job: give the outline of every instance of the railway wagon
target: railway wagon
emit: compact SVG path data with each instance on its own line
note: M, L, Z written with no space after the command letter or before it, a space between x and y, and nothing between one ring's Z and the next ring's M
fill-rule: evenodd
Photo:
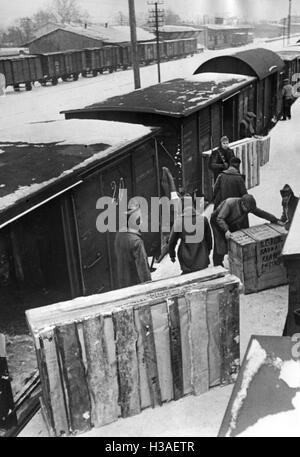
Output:
M115 234L109 232L101 233L98 229L98 219L102 208L97 209L97 200L104 195L118 209L127 188L128 199L135 195L147 198L158 196L160 191L159 178L159 165L156 148L157 128L93 120L64 120L43 123L29 124L21 131L0 130L2 152L1 159L0 218L0 242L1 276L0 317L6 318L5 311L22 301L26 307L39 306L81 295L104 292L117 288L116 261L113 244ZM160 247L160 233L144 233L145 246L149 257Z
M277 118L281 111L281 99L280 92L281 74L284 69L284 62L277 53L263 48L256 48L228 55L219 56L208 60L200 65L193 74L205 73L211 71L222 73L234 73L252 76L256 77L254 111L256 115L256 133L266 135L273 125L272 120L274 116Z
M254 86L256 79L249 76L229 74L204 73L183 79L179 78L158 84L120 96L110 98L82 109L64 111L66 119L77 118L102 119L158 126L163 128L158 137L159 147L158 151L163 165L171 170L176 180L177 188L184 190L198 196L205 196L204 185L202 177L202 153L218 145L221 136L226 133L232 141L238 139L239 130L238 126L242 116L251 107L247 101L254 99Z
M282 83L284 78L288 78L292 83L293 81L292 77L297 73L300 73L300 46L298 50L297 47L291 48L293 47L288 47L290 48L285 48L279 51L277 51L277 53L281 58L284 62L285 66L284 71L282 74L282 79L281 83ZM296 81L295 79L294 82Z
M74 50L62 53L60 52L53 52L41 54L39 56L41 60L42 67L43 73L43 77L38 81L43 85L45 85L47 81L51 81L54 86L58 83L58 78L60 78L64 81L71 77L75 80L77 80L80 73L86 69L86 60L85 55L83 51Z
M103 71L106 70L110 72L111 73L121 67L121 51L119 47L117 46L104 46L101 48L99 48L99 52L102 56L103 66Z
M6 81L6 87L13 86L15 91L18 91L20 88L20 84L25 84L26 90L32 90L32 83L41 79L43 75L42 69L41 62L38 56L32 55L21 55L23 56L5 57L0 59L0 73L4 74Z

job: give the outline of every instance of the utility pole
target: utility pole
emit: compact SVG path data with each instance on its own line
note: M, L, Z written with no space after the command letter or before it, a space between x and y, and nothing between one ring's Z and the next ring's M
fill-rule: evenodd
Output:
M285 46L285 41L286 25L286 18L283 18L283 46Z
M289 5L288 22L288 44L290 44L290 40L291 28L291 10L292 0L289 0Z
M134 0L128 0L129 10L129 18L131 37L131 42L132 60L134 76L134 81L135 89L137 89L141 87L140 78L139 66L138 55L138 51L136 31L136 24L135 11Z
M150 0L151 1L147 1L148 5L154 6L154 11L153 8L149 10L149 18L148 22L150 26L155 32L156 38L157 60L158 76L158 80L159 84L161 82L160 63L160 54L159 31L159 27L164 24L164 9L160 8L158 8L158 5L163 5L163 0L158 1L154 1L154 2Z

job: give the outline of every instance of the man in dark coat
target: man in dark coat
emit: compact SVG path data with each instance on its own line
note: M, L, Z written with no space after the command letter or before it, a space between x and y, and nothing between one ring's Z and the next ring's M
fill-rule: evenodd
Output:
M210 252L212 248L212 239L210 227L207 218L195 210L193 206L191 195L186 195L183 199L183 212L175 220L169 239L169 254L172 261L175 262L176 257L175 250L176 245L179 239L181 240L178 250L178 257L182 272L184 274L200 270L207 268L210 262L209 259ZM192 241L196 234L196 228L194 231L190 230L188 232L187 228L197 227L199 239ZM188 240L190 236L192 240Z
M232 232L249 227L249 223L248 214L251 213L259 217L267 220L273 223L277 223L278 219L273 215L258 208L257 208L255 199L252 195L246 194L240 198L229 198L222 202L214 212L212 213L210 222L213 230L214 238L214 244L213 261L215 266L219 265L223 265L223 260L228 251L228 246L227 241L230 237Z
M289 83L289 79L284 79L283 84L282 95L282 99L283 115L282 120L286 120L286 118L291 119L291 106L293 102L293 88L291 84Z
M216 150L212 152L210 159L210 165L209 163L210 168L213 172L214 176L214 183L219 175L224 170L228 169L230 162L231 158L234 157L234 153L232 149L229 148L229 140L227 136L223 136L220 140L220 147Z
M280 193L282 197L282 202L283 212L280 221L284 223L286 230L289 230L291 224L293 219L294 215L299 199L299 198L295 196L291 188L287 183L280 191Z
M123 228L116 234L115 241L115 253L117 261L117 266L118 284L119 288L127 287L146 282L151 281L151 276L146 252L139 228L141 221L141 212L139 203L135 200L131 199L128 206L127 217L127 228Z
M218 207L220 203L228 198L241 197L247 193L244 176L240 172L240 166L241 160L237 157L233 157L230 162L229 168L220 173L216 181L213 189L214 209Z

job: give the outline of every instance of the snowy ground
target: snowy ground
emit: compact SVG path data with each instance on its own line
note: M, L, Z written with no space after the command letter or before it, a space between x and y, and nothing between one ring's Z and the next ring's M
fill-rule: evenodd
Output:
M22 123L64 118L58 111L65 109L78 108L104 99L111 96L128 92L133 89L133 78L132 69L87 79L81 78L77 82L61 83L56 86L41 87L37 86L30 92L15 93L8 90L5 96L0 97L0 121L1 129L13 126L17 129ZM216 436L230 396L232 386L222 387L217 387L198 397L191 396L153 410L149 409L137 416L119 421L85 435L105 436ZM292 120L278 123L271 133L271 161L261 169L261 184L250 192L255 196L260 207L274 213L279 217L281 212L281 203L279 190L286 182L290 184L298 196L300 192L300 162L297 156L300 142L300 132L298 128L300 116L300 104L298 100L292 107ZM251 334L278 335L282 334L287 307L287 287L285 286L246 296L242 295L240 310L241 356L243 357ZM191 75L202 62L212 56L227 53L229 49L220 51L208 51L190 58L161 64L162 81ZM20 436L45 436L46 432L39 414L24 430ZM166 257L153 275L154 278L179 274L178 264L172 264ZM157 83L157 74L156 65L141 68L141 87ZM282 48L282 41L268 43L268 48L276 50ZM250 225L264 222L251 216ZM257 43L244 48L257 47ZM234 48L233 51L240 51L242 48ZM291 43L296 42L297 38L292 38Z

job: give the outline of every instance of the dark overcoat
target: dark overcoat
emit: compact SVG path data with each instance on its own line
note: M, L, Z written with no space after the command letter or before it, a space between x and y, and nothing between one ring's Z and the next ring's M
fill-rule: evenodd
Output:
M118 284L119 288L132 286L144 282L151 281L151 276L146 252L140 232L128 230L130 231L123 231L117 232L114 245L117 262L117 268Z
M175 258L175 248L179 238L181 241L178 250L178 259L183 273L187 273L200 270L208 267L209 263L209 257L212 246L212 239L211 230L207 218L199 213L193 208L187 208L175 221L169 239L169 254L171 258ZM190 242L188 238L195 235L197 231L186 230L193 225L196 228L196 223L198 228L199 240L198 242Z
M244 212L241 205L241 198L228 198L220 204L216 210L212 213L210 222L213 230L214 240L216 247L216 252L220 255L225 255L228 251L228 244L225 235L226 231L234 232L238 230L244 229L249 227L248 213ZM261 218L273 223L277 223L277 218L271 214L258 208L254 208L251 213Z
M233 167L229 167L228 169L220 173L215 183L213 190L214 208L216 209L220 203L228 198L241 197L247 193L244 177L237 169Z

